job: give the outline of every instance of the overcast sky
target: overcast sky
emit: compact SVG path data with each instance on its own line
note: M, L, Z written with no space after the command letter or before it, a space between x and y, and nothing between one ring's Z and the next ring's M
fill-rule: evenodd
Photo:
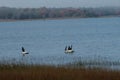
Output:
M12 7L18 7L16 8L20 7L23 8L29 7L30 8L34 7L32 8L45 7L53 7L51 8L56 7L78 7L76 8L81 7L104 7L108 6L111 7L109 6L115 7L113 6L117 7L115 6L120 6L120 0L0 0L0 8L1 6Z

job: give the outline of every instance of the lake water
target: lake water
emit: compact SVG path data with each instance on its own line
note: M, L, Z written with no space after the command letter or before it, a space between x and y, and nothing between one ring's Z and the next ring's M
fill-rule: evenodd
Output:
M120 17L113 17L111 18L89 18L73 19L53 20L40 20L26 21L6 22L0 22L0 60L5 59L19 59L23 58L21 54L21 47L23 46L30 54L25 56L24 58L29 59L34 61L32 62L43 63L64 63L73 61L81 59L84 60L101 60L120 61ZM65 46L70 46L68 45L72 45L75 52L72 54L65 54L64 51Z

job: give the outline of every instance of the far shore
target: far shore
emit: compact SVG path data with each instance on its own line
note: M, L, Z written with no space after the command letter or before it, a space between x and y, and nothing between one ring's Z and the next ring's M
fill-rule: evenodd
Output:
M50 18L38 19L0 19L0 22L9 22L22 21L26 21L39 20L56 20L69 19L77 19L90 18L107 18L116 17L120 17L120 15L118 16L107 16L95 17L66 17L62 18L64 17L60 18Z

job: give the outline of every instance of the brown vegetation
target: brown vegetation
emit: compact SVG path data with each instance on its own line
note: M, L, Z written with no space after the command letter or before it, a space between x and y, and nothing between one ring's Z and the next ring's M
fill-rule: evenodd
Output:
M29 65L11 65L13 66L9 65L0 65L0 80L120 80L120 72L118 71L109 70L99 69L93 69L77 68L62 67L48 66L32 65L33 66Z

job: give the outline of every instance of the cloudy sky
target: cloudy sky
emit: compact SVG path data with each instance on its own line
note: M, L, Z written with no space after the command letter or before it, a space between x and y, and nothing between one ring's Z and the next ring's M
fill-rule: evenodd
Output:
M20 7L24 8L29 7L30 8L35 7L33 8L44 7L53 7L51 8L56 7L78 7L76 8L81 7L107 7L105 6L110 7L110 6L115 7L120 6L120 0L0 0L0 8L1 6L12 7L18 7L16 8Z

